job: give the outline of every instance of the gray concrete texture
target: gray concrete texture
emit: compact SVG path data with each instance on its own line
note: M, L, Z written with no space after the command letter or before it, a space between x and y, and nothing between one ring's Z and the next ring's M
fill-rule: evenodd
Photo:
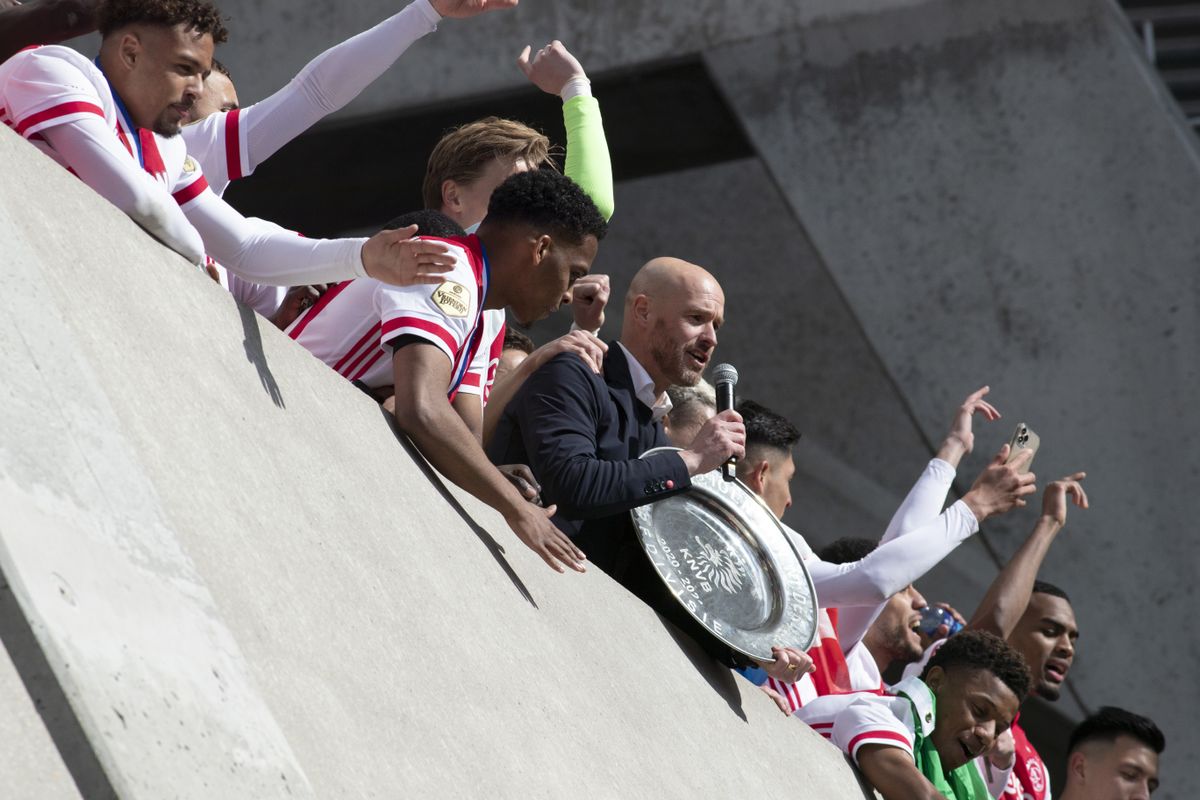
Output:
M0 229L3 233L0 369L0 568L26 630L0 629L29 696L58 693L41 734L7 671L0 671L7 712L38 754L14 767L21 781L62 781L62 767L46 744L48 730L85 797L392 797L729 796L777 791L781 762L814 798L864 796L841 754L801 725L782 717L764 695L710 662L604 574L556 575L516 540L497 515L456 489L448 489L401 445L378 407L42 156L6 130L0 132ZM52 680L30 683L42 662Z
M436 33L415 44L396 67L370 87L337 117L349 118L529 84L514 62L526 43L537 49L556 38L561 39L590 71L595 72L701 52L706 48L759 36L766 32L791 30L816 21L912 5L921 0L809 0L803 3L757 0L736 3L720 0L686 3L583 0L525 0L518 7L469 20L444 20ZM217 54L232 68L243 104L261 99L285 84L312 56L398 12L408 0L367 0L350 4L329 0L304 3L225 0L217 4L229 19L230 40Z
M1086 468L1093 509L1073 516L1047 560L1043 575L1071 592L1083 631L1073 682L1087 706L1116 703L1154 716L1170 742L1164 796L1191 797L1200 793L1198 778L1179 769L1178 755L1200 750L1190 711L1200 700L1192 668L1200 655L1200 635L1193 619L1199 556L1190 532L1200 511L1195 492L1200 431L1188 402L1198 389L1197 314L1200 309L1200 176L1195 139L1131 41L1126 22L1114 3L1080 2L937 3L710 50L705 59L914 418L931 441L965 383L989 382L1009 424L1025 420L1043 435L1036 471L1045 479ZM1017 547L1020 527L992 539L1005 558Z

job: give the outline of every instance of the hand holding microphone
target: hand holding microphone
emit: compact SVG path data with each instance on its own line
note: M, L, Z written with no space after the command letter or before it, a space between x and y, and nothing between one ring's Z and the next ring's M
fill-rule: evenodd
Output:
M722 363L715 367L712 374L716 397L716 407L718 414L728 411L732 411L736 406L734 389L739 377L736 369L728 363ZM722 474L725 481L733 481L736 476L736 465L739 455L732 455L722 466ZM744 429L742 443L744 447Z
M705 423L690 446L679 453L688 468L689 475L703 474L725 465L723 473L726 480L734 480L736 459L744 457L745 429L741 416L733 409L734 403L733 385L737 380L737 371L726 363L714 368L713 377L717 395L717 415Z

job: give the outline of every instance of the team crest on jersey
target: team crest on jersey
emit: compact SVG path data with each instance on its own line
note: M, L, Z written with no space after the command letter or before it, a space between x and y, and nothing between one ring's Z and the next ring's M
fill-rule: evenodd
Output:
M1044 775L1041 764L1037 759L1029 758L1026 765L1028 778L1032 789L1039 793L1044 791L1046 784Z
M197 171L198 165L192 157L188 156L183 165L183 171L188 174L191 174Z
M466 317L470 306L470 298L465 285L452 281L446 281L436 288L431 296L432 302L450 317Z

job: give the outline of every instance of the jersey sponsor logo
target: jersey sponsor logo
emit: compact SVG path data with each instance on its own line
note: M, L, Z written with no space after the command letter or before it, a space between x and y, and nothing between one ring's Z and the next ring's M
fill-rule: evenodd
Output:
M466 317L469 309L469 295L465 286L453 281L444 281L431 295L432 302L450 317Z
M188 156L183 165L183 171L188 174L194 173L198 168L198 166L191 156Z

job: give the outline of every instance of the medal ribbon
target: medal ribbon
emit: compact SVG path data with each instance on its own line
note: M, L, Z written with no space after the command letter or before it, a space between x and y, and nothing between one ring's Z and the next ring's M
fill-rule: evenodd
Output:
M165 174L166 169L159 152L152 131L136 127L127 108L104 71L98 55L93 62L108 83L119 117L118 132L126 141L126 145L144 171L155 177Z

